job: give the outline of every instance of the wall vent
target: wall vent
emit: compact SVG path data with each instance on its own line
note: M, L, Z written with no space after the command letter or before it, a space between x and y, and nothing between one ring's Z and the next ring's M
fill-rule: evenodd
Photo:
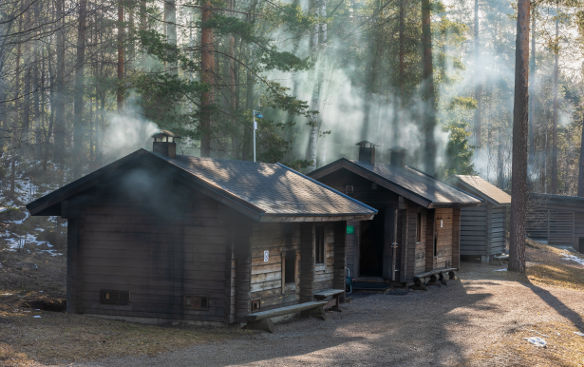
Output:
M208 310L209 306L209 302L208 297L202 296L185 296L184 299L184 304L186 308L196 310Z
M261 302L260 299L256 299L251 301L251 312L255 312L260 311L261 306Z
M100 303L104 304L115 305L129 305L129 291L125 290L115 290L101 289L100 292Z

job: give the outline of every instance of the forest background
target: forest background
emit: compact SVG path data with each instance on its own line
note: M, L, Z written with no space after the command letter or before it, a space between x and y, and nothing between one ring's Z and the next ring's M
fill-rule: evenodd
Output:
M17 206L141 147L150 148L152 133L166 128L181 136L178 153L244 160L252 159L252 110L262 111L257 133L258 161L279 161L306 172L343 156L355 159L357 142L366 140L376 144L378 160L386 160L391 149L406 148L408 163L442 179L454 173L477 173L506 190L510 190L513 108L516 11L515 1L407 0L199 0L4 0L0 5L0 207ZM528 180L531 191L584 196L584 145L584 1L580 0L532 1L529 90Z

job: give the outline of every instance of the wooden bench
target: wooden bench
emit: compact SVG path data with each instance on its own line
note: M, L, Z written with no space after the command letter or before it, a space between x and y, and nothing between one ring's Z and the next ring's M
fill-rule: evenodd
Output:
M429 283L436 284L437 281L446 286L446 279L444 274L448 274L448 279L452 280L456 277L454 272L458 269L456 268L440 268L442 269L437 269L423 273L418 274L414 276L414 284L415 289L428 289L426 287Z
M283 307L252 313L246 316L247 322L246 328L251 329L267 331L271 333L273 332L273 324L270 318L274 317L301 312L311 316L317 317L325 320L326 318L324 311L324 306L329 302L325 301L311 301Z
M334 304L332 307L332 309L338 312L341 312L340 307L340 298L346 291L342 289L326 289L314 293L313 295L316 300L321 301L325 301L329 302L329 300L334 300Z

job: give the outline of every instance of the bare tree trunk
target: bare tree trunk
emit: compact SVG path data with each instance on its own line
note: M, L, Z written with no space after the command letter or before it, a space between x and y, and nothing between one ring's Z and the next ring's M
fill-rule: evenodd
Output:
M123 0L118 0L118 19L117 24L118 28L117 45L117 55L118 59L117 64L117 77L118 81L117 94L117 108L119 112L122 109L125 97L124 96L124 69L125 55L124 44L125 38L124 15Z
M175 0L164 0L164 18L165 26L166 42L171 45L175 47L177 46L176 16L176 7ZM169 73L177 75L178 73L178 66L177 62L172 62L167 65L167 70Z
M54 158L56 163L62 164L64 160L65 150L65 107L64 103L65 95L65 37L64 0L57 0L56 4L57 16L59 26L56 37L57 45L57 64L55 96L54 145Z
M327 25L324 23L317 23L314 26L311 36L311 56L316 64L315 69L315 78L311 96L310 109L313 111L318 111L320 102L320 94L322 86L323 72L322 70L323 66L319 61L323 45L327 42ZM318 152L318 141L320 133L322 120L317 112L310 116L309 123L310 129L309 142L307 152L307 159L310 163L309 168L316 169ZM326 18L326 0L313 0L311 3L311 9L314 13L316 17Z
M577 195L581 197L584 197L584 107L583 105L582 112L582 123L581 142L579 160L579 169L578 184Z
M478 82L475 89L475 97L477 104L474 115L474 134L475 136L474 143L477 148L480 148L482 145L482 140L481 136L482 124L482 78L479 78ZM479 0L475 0L474 9L474 57L475 69L480 59L480 36L479 32L480 28L479 17ZM478 69L474 71L478 73Z
M392 138L396 145L399 144L400 132L400 122L399 120L404 98L404 92L405 64L405 32L406 0L399 0L398 39L398 64L397 87L397 91L394 106L392 124Z
M528 138L528 168L529 172L536 169L536 153L535 132L536 128L535 105L535 96L534 85L536 69L536 46L535 42L536 38L536 9L534 4L532 9L531 24L531 48L529 70L530 75L529 78L531 82L529 86L530 90L529 93L531 98L529 98L529 115Z
M424 138L423 156L425 169L428 174L435 175L435 169L436 147L434 135L434 129L436 125L436 121L435 108L436 100L433 76L432 43L431 32L431 16L430 12L431 8L430 0L422 0L422 42L423 52L422 56L423 68L423 84L424 116L422 129Z
M78 31L75 79L74 108L74 119L73 172L73 177L78 177L82 160L83 133L84 125L83 116L84 102L83 98L84 94L84 75L85 55L86 33L87 26L86 22L87 14L87 0L80 0L78 14Z
M530 0L518 0L518 7L516 53L514 110L513 135L512 180L511 222L509 270L525 274L525 219L527 211L527 201L528 197L527 186L527 144L528 122L528 73L529 51L529 24Z
M214 101L215 75L215 60L214 37L213 29L206 25L212 17L212 4L210 0L204 0L202 12L201 63L201 80L207 88L202 94L201 102L200 125L201 147L201 156L209 156L211 152L212 118L212 112Z
M558 151L557 146L558 142L557 137L558 111L559 107L558 90L559 64L559 9L556 5L555 34L554 62L552 87L553 91L553 108L552 121L551 144L551 155L550 159L551 177L550 193L554 194L558 194Z

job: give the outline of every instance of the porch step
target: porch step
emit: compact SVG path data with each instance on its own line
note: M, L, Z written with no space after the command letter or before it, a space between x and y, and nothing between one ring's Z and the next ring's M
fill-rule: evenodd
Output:
M391 288L391 285L386 283L382 281L370 281L354 280L353 283L353 290L356 291L373 291L384 292L388 289Z

